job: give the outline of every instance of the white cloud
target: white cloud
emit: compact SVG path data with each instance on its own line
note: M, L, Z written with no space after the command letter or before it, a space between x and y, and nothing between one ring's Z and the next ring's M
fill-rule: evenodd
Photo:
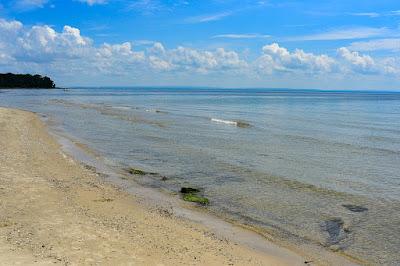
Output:
M204 23L208 22L217 21L227 17L233 15L233 12L229 11L225 11L227 12L223 12L214 14L210 14L198 16L191 17L186 19L185 22L188 23L194 23L192 24L200 23Z
M400 16L400 10L393 10L395 11L390 11L389 14L393 16Z
M333 55L311 53L298 49L290 50L275 43L263 46L261 51L255 59L231 50L220 48L205 50L181 46L174 48L168 48L158 42L148 42L144 45L136 46L130 42L97 45L89 38L82 35L79 29L67 25L59 32L49 26L26 26L17 21L0 19L0 72L14 71L19 72L36 72L50 75L57 77L80 77L96 81L108 75L112 79L118 76L127 79L141 78L145 76L149 77L149 82L162 83L160 76L167 76L172 80L178 80L184 76L189 79L203 77L206 81L210 76L221 82L232 80L243 82L265 77L276 78L285 73L289 73L291 78L306 77L310 79L317 78L323 79L338 74L342 76L347 74L351 78L372 75L380 77L395 76L400 73L400 61L398 57L380 58L374 58L349 48L342 47Z
M381 50L396 51L400 51L400 39L398 38L393 38L389 39L377 39L368 41L358 42L352 42L348 48L351 50L360 51L377 51Z
M272 37L269 35L265 35L253 33L254 34L226 34L216 35L211 38L219 38L236 39L247 39L264 38L268 38Z
M312 73L325 72L329 72L333 71L336 63L334 59L326 55L315 55L311 53L307 53L302 50L297 49L293 52L288 51L285 47L281 47L276 43L272 43L274 44L267 45L262 48L263 55L257 60L257 64L260 69L268 73L271 73L275 71L282 72L305 72Z
M34 26L21 32L17 37L15 41L9 45L9 49L14 52L15 56L20 60L38 62L46 62L55 60L61 58L74 58L83 56L90 51L92 41L88 38L81 36L79 29L68 26L64 26L63 31L59 33L49 26L45 25L46 26Z
M152 54L160 55L164 55L165 54L165 50L164 46L160 43L158 42L153 43L153 46L148 49L148 52Z
M288 38L289 41L322 41L341 40L362 39L374 37L380 37L389 35L394 33L387 28L358 27L356 28L338 29L321 33L309 35L299 36Z
M15 34L23 27L23 24L21 22L13 20L14 21L7 21L3 19L0 19L0 31L2 34L0 35L0 39L3 35L4 38L4 34L8 34L12 33Z
M338 49L338 53L341 58L348 64L353 71L367 74L370 73L378 73L379 71L376 64L374 60L371 56L365 55L361 55L360 53L353 51L351 51L347 48L343 47Z
M206 73L210 71L220 71L243 68L247 65L245 61L241 60L236 52L223 50L223 48L219 48L213 51L203 51L180 46L175 49L167 50L159 43L156 43L153 47L148 50L151 55L151 65L157 69L172 70L180 70L193 71L201 73Z
M341 63L342 72L347 72L359 74L374 75L398 75L400 72L400 65L399 58L391 57L383 58L379 58L375 59L369 55L362 54L356 51L352 51L345 47L343 47L338 49L338 53L339 57L343 60Z
M105 0L78 0L81 2L88 4L90 6L91 6L99 4L105 4L109 1Z
M355 16L368 17L373 18L380 17L381 15L380 13L372 12L362 12L358 13L349 13L349 15Z
M14 4L14 8L22 10L28 10L38 8L43 8L48 1L49 0L16 0Z
M127 10L135 10L141 12L145 14L151 14L158 11L165 9L166 7L161 3L157 0L135 0L137 1L133 1L127 5Z

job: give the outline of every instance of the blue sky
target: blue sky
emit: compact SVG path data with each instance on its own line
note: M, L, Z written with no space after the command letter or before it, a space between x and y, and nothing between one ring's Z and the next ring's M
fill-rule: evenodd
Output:
M400 4L398 0L366 0L328 1L320 0L290 1L280 0L250 1L222 0L200 1L181 0L175 1L145 0L1 0L0 5L0 72L35 72L50 75L62 86L123 86L128 85L246 87L267 87L341 89L400 89Z

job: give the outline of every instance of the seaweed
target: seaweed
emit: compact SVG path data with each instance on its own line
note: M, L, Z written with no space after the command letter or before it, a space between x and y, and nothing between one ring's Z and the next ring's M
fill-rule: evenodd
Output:
M188 193L183 196L183 200L186 201L198 203L202 205L207 205L209 204L209 200L207 198L200 196L197 195L192 193Z
M127 172L133 175L145 175L148 173L144 171L139 169L133 168L129 168L125 170L127 171Z
M201 191L199 189L190 187L182 187L180 191L183 195L183 200L185 201L197 203L203 205L207 205L209 204L209 200L206 198L202 196L200 196L196 193L198 193Z

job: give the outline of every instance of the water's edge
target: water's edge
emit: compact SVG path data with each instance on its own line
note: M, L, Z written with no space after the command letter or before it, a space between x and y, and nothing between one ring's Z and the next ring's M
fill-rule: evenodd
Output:
M174 193L163 188L159 188L149 187L139 183L132 179L125 178L127 174L118 169L114 169L105 163L96 151L82 143L79 139L56 127L51 124L53 122L47 115L43 114L39 117L46 124L48 131L59 143L63 152L64 152L83 165L93 168L99 175L105 181L117 186L139 198L141 204L148 208L154 208L166 210L178 218L185 219L204 226L217 236L265 254L276 256L291 265L303 265L307 262L312 262L319 265L358 265L367 263L339 252L333 252L321 246L315 245L315 243L304 243L300 246L294 242L292 243L284 242L272 235L264 229L248 224L244 224L217 213L213 212L202 207L195 206L182 201L179 196Z

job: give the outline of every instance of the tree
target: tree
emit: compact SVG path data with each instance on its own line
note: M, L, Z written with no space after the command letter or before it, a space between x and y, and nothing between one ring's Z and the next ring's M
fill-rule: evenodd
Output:
M55 88L55 84L50 78L46 76L26 74L19 74L7 73L5 74L0 74L0 88Z

